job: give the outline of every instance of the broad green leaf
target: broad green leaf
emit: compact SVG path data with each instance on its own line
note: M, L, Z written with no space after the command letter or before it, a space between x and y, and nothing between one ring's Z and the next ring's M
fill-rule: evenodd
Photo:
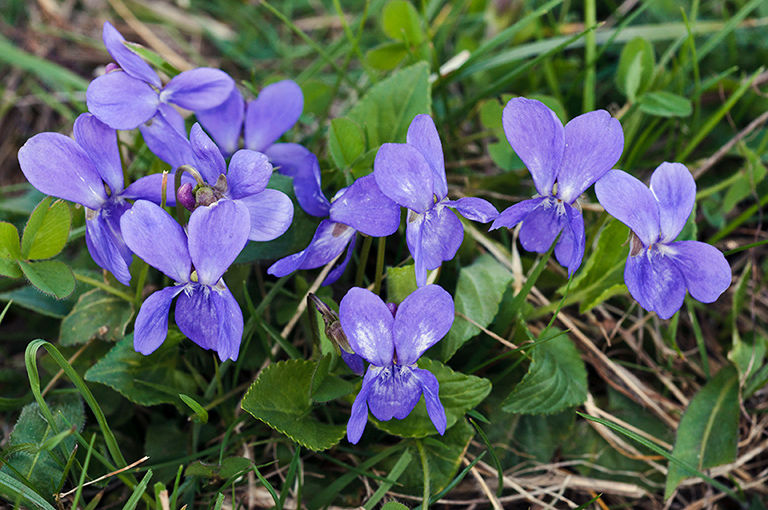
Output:
M85 380L102 384L111 387L129 400L140 405L149 406L166 403L180 404L178 393L195 394L196 386L191 376L177 368L181 363L178 346L182 338L182 334L171 331L161 346L154 352L149 355L144 355L135 351L133 344L133 333L127 336L116 344L105 356L85 373Z
M652 44L647 40L641 37L636 37L628 42L622 50L615 78L616 85L619 90L626 95L631 102L635 101L638 93L645 91L650 83L655 65L655 56Z
M611 218L601 229L597 235L594 249L589 250L590 255L586 260L581 269L572 279L570 286L570 295L577 297L580 303L580 313L584 313L608 298L625 292L623 272L629 249L627 242L629 236L629 228L618 221ZM567 288L563 286L560 290L561 294Z
M477 406L491 392L491 382L486 379L457 372L439 362L423 357L418 362L418 368L429 370L435 375L439 383L439 397L445 409L448 429L461 419L467 411ZM384 422L378 420L371 416L371 421L380 429L401 437L415 438L438 434L428 415L423 396L422 396L413 411L403 420L394 419Z
M216 478L225 480L240 473L251 468L252 461L243 457L227 457L222 460L221 464L212 464L204 463L200 461L196 461L190 464L184 472L185 476L199 476L207 478Z
M651 115L663 117L686 117L691 115L693 110L692 104L689 99L673 93L665 91L653 91L645 94L641 96L638 103L640 110Z
M16 260L5 258L0 257L0 276L4 276L12 278L20 278L23 274Z
M326 113L334 97L334 88L330 85L322 80L313 78L302 82L301 86L304 98L304 114L312 114L319 117Z
M386 272L387 294L388 302L399 304L413 292L417 289L414 267L413 264L401 267L387 267Z
M570 339L565 334L560 334L535 346L531 351L532 360L528 372L502 404L502 410L509 412L523 414L552 414L583 403L587 396L587 373L579 352ZM550 330L550 334L557 332Z
M681 420L676 433L676 440L672 456L700 471L732 462L736 459L739 421L739 382L737 369L729 365L722 368L692 399ZM679 484L690 475L675 463L669 462L665 493L665 499L670 497Z
M61 321L60 332L60 344L67 346L81 344L95 338L115 342L125 337L125 330L133 315L133 305L123 299L99 289L93 289L81 295L72 311Z
M410 45L414 45L423 39L424 35L418 13L411 2L404 0L390 0L384 7L382 14L382 27L386 35L392 39L398 40Z
M450 483L460 467L464 451L474 435L474 428L468 424L467 419L462 418L454 426L447 429L445 435L413 440L409 441L409 450L413 458L410 468L403 473L398 481L420 495L423 484L423 473L420 453L416 442L421 440L428 462L432 496L437 493Z
M57 255L64 247L68 239L72 216L68 203L58 200L49 206L51 200L50 197L43 200L34 210L28 221L23 234L21 245L22 256L26 259L46 259Z
M69 452L74 448L75 438L69 435L54 445L48 443L56 434L43 417L37 403L31 403L24 407L9 438L8 448L15 452L8 456L7 463L28 480L36 492L50 502L64 473L63 467L66 463ZM66 431L72 426L78 431L82 429L85 419L83 403L79 395L74 393L68 393L50 397L46 402L51 410L59 432ZM3 466L2 471L15 478L12 470ZM67 451L67 457L62 450Z
M344 117L333 119L329 130L329 149L334 162L339 169L345 169L350 168L355 161L364 153L365 149L364 135L360 127L354 122Z
M482 255L471 265L461 269L455 294L455 310L457 314L451 329L446 337L429 350L428 355L434 358L446 361L450 359L459 348L468 340L480 332L480 328L460 315L461 314L483 327L487 327L494 319L497 314L504 294L513 277L511 273L490 255Z
M377 46L366 52L365 59L368 65L376 69L383 70L391 70L398 66L408 54L409 50L405 43L401 42L387 42Z
M48 260L36 262L17 261L24 275L32 285L42 292L58 299L64 299L73 293L76 283L73 273L63 262L55 260Z
M367 137L367 146L369 150L376 149L384 142L399 143L405 142L408 127L416 115L431 113L431 88L429 84L429 67L427 63L421 62L402 69L371 87L364 96L350 111L347 117L362 127Z
M757 155L752 151L745 147L748 157L748 164L739 173L739 178L728 187L721 205L724 212L728 213L740 202L754 193L756 193L756 187L765 179L767 172L765 166Z
M311 399L315 402L322 403L331 401L346 395L355 391L356 384L333 375L331 373L337 363L344 363L338 359L340 358L335 352L326 354L316 363L316 367L313 373L311 383ZM322 318L317 319L322 323ZM325 336L324 330L321 334Z
M44 316L60 319L66 316L72 309L78 297L76 292L65 300L60 300L42 293L30 284L7 292L0 294L0 300L5 301L13 301L13 304L31 310Z
M309 396L316 363L304 360L290 360L272 364L265 368L249 389L242 401L242 408L253 416L307 448L314 451L325 450L337 444L345 434L345 426L322 423L311 415L313 404Z
M268 187L272 189L276 189L285 193L290 197L294 204L294 213L293 220L287 231L275 240L267 242L249 242L235 260L235 264L241 264L261 260L273 260L301 251L308 246L317 227L318 223L317 219L305 213L297 203L293 189L293 179L274 172L270 179Z

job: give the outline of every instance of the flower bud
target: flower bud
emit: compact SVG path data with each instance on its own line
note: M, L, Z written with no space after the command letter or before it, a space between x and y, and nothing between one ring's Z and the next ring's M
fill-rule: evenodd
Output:
M386 303L386 305L390 312L392 313L393 317L395 316L397 311L398 305L394 303Z
M194 210L196 203L195 197L193 194L193 185L190 183L183 183L177 190L176 197L180 204L190 211Z
M208 186L198 186L195 192L195 197L197 206L208 206L216 202L218 199L217 195L214 189Z

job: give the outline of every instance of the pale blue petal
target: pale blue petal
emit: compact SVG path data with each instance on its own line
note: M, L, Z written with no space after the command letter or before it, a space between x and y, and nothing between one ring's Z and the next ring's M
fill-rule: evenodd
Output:
M519 238L523 248L527 251L538 253L546 253L550 248L557 236L562 230L566 222L566 216L564 204L559 203L552 197L541 202L540 205L532 210L526 215L519 233Z
M424 213L434 205L434 174L423 155L413 146L406 144L385 143L378 150L374 163L374 175L379 189L388 197L400 205L419 213Z
M221 290L215 289L211 291L211 302L216 311L216 315L218 320L218 336L215 348L221 361L225 361L229 359L236 361L238 357L241 343L244 325L242 311L228 288Z
M415 221L407 223L406 234L407 243L416 265L416 277L418 285L422 286L426 281L426 271L436 269L445 261L453 259L463 239L464 232L462 224L450 208L442 206L438 206L419 216Z
M568 269L568 276L571 277L579 267L583 258L585 246L585 238L584 223L582 215L580 211L569 204L564 204L566 216L563 226L562 234L555 248L555 255L558 262Z
M291 225L294 210L293 203L286 194L277 190L267 189L262 192L244 197L235 201L245 205L248 210L250 219L250 228L248 239L252 241L271 241L282 235Z
M440 138L433 120L429 115L421 114L414 118L409 127L406 140L408 144L414 147L422 154L432 170L434 174L434 192L439 202L447 196L447 185L444 161L444 157Z
M368 396L368 406L372 414L381 421L386 421L393 418L402 419L408 416L420 399L422 392L420 380L414 375L411 368L398 365L384 367L379 375L372 383Z
M74 136L77 143L82 147L92 160L96 169L103 180L109 187L112 195L118 194L123 190L124 184L123 171L117 141L116 131L100 121L93 115L84 112L74 121Z
M303 109L303 94L301 88L294 82L290 80L284 80L269 85L263 88L256 99L247 103L244 130L245 148L262 152L276 141L298 121Z
M259 152L248 150L239 150L232 156L227 173L228 196L233 199L243 198L263 192L266 188L272 174L273 168L265 154Z
M339 312L340 323L353 350L370 363L379 367L391 366L393 362L394 346L392 329L394 321L392 314L381 299L370 291L359 287L354 287L348 291L340 303Z
M321 285L325 286L333 284L344 272L351 258L355 248L357 239L357 235L353 235L347 247L346 254L343 260L334 267L329 273Z
M353 404L347 426L347 438L350 443L354 444L358 443L362 435L368 420L368 411L367 398L373 381L380 370L376 367L370 367L364 378L362 387Z
M341 254L356 234L356 230L345 225L332 222L324 219L319 225L310 244L306 249L277 261L267 270L268 274L280 277L286 276L298 269L312 269L325 265Z
M369 174L356 180L342 195L333 201L330 211L330 220L346 224L367 235L377 237L385 237L394 233L400 227L400 206L384 195L377 186L374 176Z
M209 206L197 207L190 216L188 227L189 253L197 273L198 280L201 284L214 286L240 253L247 242L250 229L250 222L248 210L244 204L224 199L216 202Z
M651 251L643 249L641 253L635 256L630 255L626 263L624 275L626 284L630 293L645 310L656 312L661 319L670 319L683 304L685 293L685 281L673 258L660 254L658 250Z
M363 359L362 357L354 353L349 353L342 349L341 348L340 353L342 359L352 372L359 376L363 375L365 369Z
M512 228L525 219L527 215L544 201L550 199L547 197L541 197L522 201L509 207L502 212L498 216L493 222L489 230L494 230L502 227Z
M215 184L220 175L227 173L226 163L218 147L208 135L203 130L199 123L195 123L192 127L190 133L190 144L195 157L196 164L194 166L210 186Z
M216 350L219 336L219 320L212 296L216 292L207 285L195 284L188 284L177 300L175 311L175 321L182 333L203 349Z
M447 420L444 408L439 398L439 384L436 377L427 370L414 368L412 369L414 376L420 381L422 389L428 414L431 420L439 434L443 435L447 426Z
M131 277L129 270L133 254L124 241L120 228L120 218L132 206L122 200L107 202L103 208L98 211L86 211L86 242L89 252L97 265L111 272L117 280L125 285L129 285Z
M160 98L162 102L174 104L191 111L206 110L218 106L228 98L235 86L234 80L224 72L218 69L208 68L197 68L179 73L169 81L160 93Z
M133 77L149 83L159 89L161 86L161 81L157 74L147 62L124 45L125 39L114 26L105 21L103 28L103 41L106 48L110 55L120 67L127 73Z
M245 110L245 101L239 90L235 87L228 98L220 105L211 109L197 111L195 115L200 123L211 135L225 156L229 156L236 152L240 145L240 139L243 129Z
M652 192L640 181L627 173L620 170L611 170L602 177L595 185L595 191L600 204L605 208L606 212L626 225L639 237L644 246L648 247L659 239L660 231L660 220L658 204Z
M693 209L696 193L696 186L694 178L684 164L664 162L651 175L650 188L658 204L660 220L660 241L664 243L670 243L679 235L686 223Z
M665 252L673 260L684 277L686 286L692 297L700 302L709 303L716 301L719 297L730 285L732 277L730 266L721 252L716 248L708 244L696 241L683 241L674 243L666 247Z
M173 298L183 290L183 286L172 286L159 290L148 297L142 304L135 322L133 339L135 350L145 355L151 354L160 346L167 336L169 311Z
M495 207L489 202L483 199L475 197L463 197L456 201L451 201L447 202L448 207L452 208L459 212L462 216L470 220L482 223L487 223L496 219L500 215Z
M170 165L172 172L182 165L195 165L195 156L191 145L183 129L179 130L177 124L178 113L166 105L161 105L157 115L148 122L138 127L148 148L160 159Z
M416 362L426 350L435 344L447 334L454 320L454 303L449 293L437 285L429 285L419 288L412 293L398 306L393 327L394 342L398 365L410 365Z
M330 203L322 192L320 167L316 156L307 149L300 145L292 143L282 143L272 145L263 151L270 159L275 168L279 173L293 178L296 198L302 209L308 214L319 217L324 217L328 215L330 208Z
M160 104L160 98L156 90L144 81L134 78L122 71L115 71L99 77L92 81L89 85L86 92L87 109L100 120L114 129L125 130L131 130L150 120L156 113Z

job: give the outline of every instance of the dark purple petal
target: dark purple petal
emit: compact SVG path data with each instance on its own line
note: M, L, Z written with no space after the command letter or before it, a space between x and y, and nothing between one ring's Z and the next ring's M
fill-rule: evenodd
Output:
M157 205L147 201L141 200L136 202L121 218L120 225L124 240L130 249L138 256L150 265L158 269L176 282L190 282L191 260L187 245L187 237L182 228L168 213Z
M451 327L454 320L454 303L449 293L437 285L429 285L419 288L409 295L399 306L396 313L393 330L395 348L398 364L405 365L410 365L416 362L426 350L435 344L447 334Z
M566 222L566 214L563 203L558 203L554 198L549 198L541 203L538 207L534 209L526 216L519 233L519 237L522 245L525 250L538 253L543 253L547 252L558 235L562 230Z
M92 81L87 88L86 97L88 110L100 120L114 129L125 130L134 129L150 119L156 114L160 101L160 97L155 89L143 81L132 77L125 72L117 71L99 77Z
M248 239L252 241L271 241L282 235L290 227L293 217L293 204L289 197L279 190L267 189L262 192L236 200L246 206L250 217L250 228Z
M191 144L187 138L185 132L177 129L175 117L180 115L171 108L172 114L161 106L158 115L139 127L146 144L157 157L170 165L173 171L183 164L195 164L195 156Z
M83 148L70 138L57 133L40 133L29 139L19 150L18 157L21 169L27 179L36 189L46 194L81 204L96 211L108 198L101 178L93 162Z
M683 304L685 293L685 280L672 257L661 255L657 249L651 251L644 249L641 253L635 256L629 256L625 267L624 278L629 291L642 307L648 311L655 311L661 319L670 319Z
M434 174L434 182L433 180L434 191L439 201L447 196L447 186L444 162L444 158L441 141L433 120L429 115L423 114L419 114L414 118L409 127L406 140L408 144L414 147L422 154L432 170Z
M216 311L216 315L218 320L218 336L215 348L221 361L225 361L229 359L236 361L238 357L241 343L244 325L242 311L228 288L224 288L224 290L213 289L210 294L211 298L211 302Z
M355 248L357 239L357 235L353 235L347 247L346 255L343 260L334 267L329 273L321 285L325 286L333 284L344 272L351 258Z
M426 284L427 270L437 269L444 261L451 260L455 255L463 239L463 227L460 221L448 207L436 207L423 215L419 215L412 221L409 217L406 229L406 241L414 261L417 285L420 287Z
M106 48L110 55L115 61L126 73L135 78L139 79L152 85L159 89L161 86L161 81L157 74L147 62L124 45L125 38L109 22L105 22L103 28L103 41Z
M381 421L386 421L393 418L404 419L414 408L421 396L421 381L415 377L411 368L398 365L384 367L376 379L372 382L368 397L368 406L372 414Z
M339 197L331 203L330 216L331 220L349 225L366 235L377 237L385 237L394 233L400 226L400 206L384 195L377 186L374 176L370 174L358 179Z
M456 210L464 217L470 220L485 223L491 222L497 218L499 214L495 207L489 202L483 199L475 197L465 197L455 201L449 201L447 206Z
M688 219L695 203L696 187L694 178L685 166L679 163L665 163L660 164L651 176L650 189L658 204L660 220L660 241L664 243L672 242L679 235Z
M211 68L196 68L179 74L170 80L160 93L160 101L174 104L191 111L206 110L218 106L227 99L235 86L234 80L223 71Z
M341 349L340 352L341 357L344 362L350 369L354 373L359 376L363 376L365 368L364 365L363 358L356 354L347 352L343 349Z
M415 368L412 369L414 376L420 381L428 414L431 420L439 434L443 435L447 426L447 420L444 408L439 398L439 384L436 377L427 370Z
M393 362L394 347L392 330L394 319L389 310L381 299L369 290L357 287L349 290L340 303L339 312L340 323L352 349L370 363L379 367L392 366Z
M552 195L554 183L557 177L565 146L565 132L561 122L553 111L539 101L520 97L511 99L504 108L502 115L502 122L506 137L515 152L521 159L531 174L536 188L539 194L545 196Z
M584 222L581 212L577 209L569 204L564 204L565 208L566 216L563 226L562 234L555 248L555 256L559 263L568 269L568 273L569 279L580 266L584 254L585 242Z
M123 190L124 184L122 165L118 148L116 132L91 114L83 113L74 122L74 136L77 143L82 147L92 160L97 171L102 179L109 187L112 195L118 194Z
M309 245L306 249L277 261L267 270L268 274L280 277L287 275L298 269L312 269L325 265L341 254L346 246L355 235L357 231L350 227L327 220L323 220L319 225Z
M557 196L567 203L572 203L590 186L599 179L614 166L621 156L624 145L624 138L621 124L605 110L597 110L576 117L565 126L565 147L561 164L557 179L558 187Z
M189 248L190 256L196 270L199 283L206 285L215 285L242 250L247 241L250 228L249 214L245 205L240 203L225 199L208 206L199 207L191 214L188 226Z
M406 144L384 143L378 151L374 163L374 176L379 189L388 197L400 205L419 213L424 213L434 205L434 174L423 155L413 146Z
M239 148L243 125L245 110L245 101L239 90L235 86L227 99L220 105L210 109L197 111L196 116L201 125L209 132L225 156L233 154Z
M375 367L370 367L364 378L362 387L353 404L347 426L347 438L350 443L354 444L358 443L362 435L368 420L368 411L367 398L373 382L379 370Z
M228 196L233 199L242 198L260 193L265 190L271 176L273 168L265 154L259 152L248 150L239 150L231 158L227 174Z
M684 277L686 286L692 297L700 302L709 303L716 301L723 292L731 285L731 269L723 254L716 248L708 244L696 241L680 241L663 248L665 255L673 260Z
M167 336L169 311L173 298L185 288L179 285L164 288L150 295L142 304L136 319L134 329L134 349L145 355L151 354L161 345Z
M294 82L290 80L285 80L268 85L263 88L256 99L247 103L244 130L245 148L262 152L275 142L297 122L303 110L303 94L301 88Z
M190 143L197 162L195 167L209 184L214 185L220 175L226 174L227 170L225 161L218 147L213 141L202 129L199 123L195 123L190 132Z
M598 200L608 213L629 227L640 239L647 248L658 240L660 233L660 220L658 204L652 192L640 181L627 173L620 170L611 170L602 177L595 185L595 190Z
M522 201L504 210L493 222L489 230L494 230L502 227L512 228L519 223L524 220L527 215L544 201L550 199L547 197L541 197Z
M294 189L298 203L307 214L319 217L327 216L330 209L330 203L322 192L320 167L316 156L301 145L289 143L273 144L264 151L274 166L279 173L294 178Z
M132 252L125 243L120 228L120 218L132 206L124 201L119 199L115 201L109 201L98 211L86 210L86 241L89 252L97 265L111 272L117 280L126 285L130 285L131 276L128 268L132 261Z

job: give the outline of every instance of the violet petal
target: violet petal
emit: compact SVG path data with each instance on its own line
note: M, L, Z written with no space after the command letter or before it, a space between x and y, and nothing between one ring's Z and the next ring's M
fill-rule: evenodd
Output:
M248 150L240 150L235 152L230 161L227 173L228 196L233 199L242 198L259 193L265 190L271 176L273 168L265 154L259 152Z
M173 298L183 290L184 286L170 286L155 292L143 302L136 318L133 337L135 350L145 355L151 354L161 345L167 336L169 311Z
M373 381L368 397L368 406L372 414L381 421L386 421L393 418L404 419L414 408L421 396L421 385L419 380L415 377L411 368L398 365L394 365L390 367L382 367L380 375Z
M224 72L218 69L208 68L198 68L182 72L171 79L160 93L160 101L174 104L191 111L206 110L218 106L227 99L235 86L234 80Z
M269 274L279 277L285 276L298 269L312 269L325 265L341 254L356 232L353 228L324 219L319 225L308 247L300 252L283 258L274 263L267 271Z
M670 244L666 248L667 256L673 260L684 277L686 286L692 297L700 302L709 303L716 301L723 292L731 285L731 269L723 254L716 248L708 244L696 241L681 241Z
M47 132L38 134L29 139L19 150L18 157L21 169L28 181L37 189L43 193L77 203L94 210L99 209L107 197L102 180L93 162L83 148L70 138L58 133Z
M537 253L544 253L548 251L557 236L562 230L566 222L566 214L563 204L558 204L555 200L550 198L528 214L522 224L519 235L520 242L525 250Z
M161 81L157 74L148 63L144 61L141 57L129 49L124 43L125 39L114 26L105 21L103 28L103 41L106 48L110 55L115 61L127 74L150 84L157 88L161 88Z
M344 272L351 258L355 248L357 240L357 236L353 235L347 247L346 255L343 260L332 269L324 280L321 285L325 286L333 284Z
M470 220L482 223L487 223L496 219L500 215L495 207L489 202L481 198L473 197L463 197L456 201L449 201L447 206L456 210L464 217Z
M367 235L377 237L385 237L391 235L400 227L400 206L384 195L377 186L374 176L369 174L358 179L339 197L332 203L330 211L330 220L346 224Z
M240 203L225 199L220 200L209 206L198 207L190 216L188 227L189 247L189 253L197 273L198 280L201 284L214 286L239 254L247 242L250 227L249 214L245 205Z
M660 223L660 241L664 243L672 242L680 234L692 211L695 202L696 188L695 180L689 171L683 164L665 162L660 165L651 176L650 189L658 204Z
M162 104L157 115L148 122L141 125L139 129L147 146L158 158L170 165L172 171L182 165L195 163L195 156L191 145L184 131L179 131L176 126L178 113L169 107L164 109ZM173 113L166 111L169 108Z
M219 320L212 296L216 291L205 285L197 283L188 285L178 297L175 310L175 321L182 333L203 349L216 350L219 336Z
M278 190L267 189L259 193L247 196L236 201L244 204L249 213L250 221L250 228L248 239L252 241L271 241L282 235L290 227L293 217L293 203L287 195Z
M423 114L419 114L414 118L409 127L406 140L408 144L414 147L422 154L432 170L434 175L434 179L433 183L435 196L436 194L438 202L447 196L447 184L445 171L443 150L440 138L433 120L429 115Z
M400 205L419 213L424 213L434 205L434 174L423 155L413 146L405 144L385 143L378 150L374 163L374 176L379 189L388 197Z
M96 212L94 217L86 220L86 242L89 252L96 263L101 267L111 272L117 280L126 286L130 285L131 275L129 271L129 267L132 261L132 252L125 243L120 230L120 217L132 206L121 200L119 204L113 204Z
M195 114L200 123L210 134L221 150L224 156L229 156L236 152L240 144L240 139L243 129L245 110L245 100L236 86L223 103L213 108L204 110L198 110Z
M109 187L112 195L118 194L123 190L124 184L123 171L117 141L116 131L100 121L94 115L83 113L74 122L74 136L77 143L82 147L92 160L97 171L102 179Z
M227 173L227 168L226 163L218 147L208 135L203 130L199 123L195 123L190 130L190 143L197 163L195 167L209 184L215 184L219 176Z
M362 435L368 420L368 411L367 398L374 379L379 370L375 367L370 367L363 381L362 387L353 404L347 426L347 438L350 443L354 444L358 443ZM371 376L368 374L374 374Z
M369 290L357 287L349 290L340 303L339 312L340 323L352 349L370 363L379 367L389 366L393 364L394 345L392 329L394 320L389 310L381 299Z
M590 186L599 179L615 165L623 152L624 138L621 124L604 109L583 114L571 120L565 127L565 147L557 180L558 184L557 196L567 203L572 203Z
M630 293L645 310L656 312L661 319L670 319L683 304L685 293L685 285L684 278L674 261L671 257L662 255L656 250L650 251L644 250L638 255L628 257L624 272L625 282Z
M298 203L307 214L319 217L327 216L330 209L330 203L322 192L320 167L316 156L301 145L290 143L273 144L264 151L274 166L279 173L294 178L294 189Z
M393 329L394 341L398 364L405 365L410 365L416 362L426 350L435 344L447 334L454 322L454 303L449 293L437 285L428 285L419 288L409 295L399 306L396 313Z
M660 221L659 208L651 190L640 181L627 173L620 170L611 170L596 183L595 190L599 202L605 208L606 212L626 225L639 237L644 246L648 247L659 239L660 231Z
M555 248L555 255L557 260L560 264L568 269L568 276L571 277L579 267L583 258L585 246L585 236L583 216L579 210L569 204L564 204L566 213L562 234Z
M221 361L225 361L229 359L236 361L238 357L241 343L244 325L242 312L237 302L229 289L225 288L224 290L213 289L211 292L211 302L215 309L218 322L218 336L215 348Z
M268 85L263 88L256 99L247 103L244 126L244 132L245 148L262 152L276 141L297 122L303 110L303 94L301 88L294 82L290 80L285 80Z
M437 431L440 435L444 435L447 425L447 420L444 408L439 398L439 384L436 377L428 370L413 368L412 371L421 384L422 389L428 414Z
M342 349L340 351L340 355L345 364L349 367L352 372L359 376L363 376L365 368L364 363L362 357L354 353L349 353Z
M520 97L511 99L504 108L502 115L502 123L506 137L515 152L521 159L530 172L539 195L547 196L552 195L553 186L558 174L565 146L565 132L561 122L554 112L541 102Z
M489 230L494 230L502 227L512 228L519 223L524 220L527 215L544 201L550 199L547 197L540 197L522 201L509 207L502 212L498 216L493 222Z
M114 129L129 130L136 128L153 117L156 113L160 102L160 98L156 90L144 81L134 78L122 71L116 71L96 78L89 85L86 92L87 109L100 120Z

